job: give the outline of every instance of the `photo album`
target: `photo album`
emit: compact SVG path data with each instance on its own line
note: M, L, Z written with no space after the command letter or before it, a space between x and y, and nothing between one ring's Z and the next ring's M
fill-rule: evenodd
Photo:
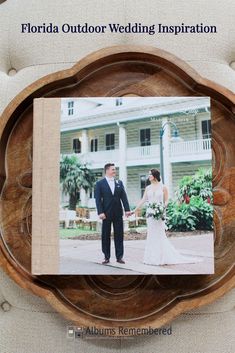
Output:
M187 97L129 97L39 98L34 100L33 143L33 166L32 259L32 274L126 275L160 274L165 275L214 274L214 254L212 176L211 121L210 98L197 96Z
M0 317L0 353L73 353L78 352L153 353L235 353L234 317L235 287L235 1L111 0L85 0L54 1L0 0L0 271L0 306L2 310Z

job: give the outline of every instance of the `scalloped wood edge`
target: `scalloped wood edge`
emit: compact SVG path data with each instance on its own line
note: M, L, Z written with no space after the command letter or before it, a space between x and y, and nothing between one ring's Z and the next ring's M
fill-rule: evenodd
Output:
M170 71L172 75L180 74L182 79L191 89L212 97L216 97L223 105L233 113L235 113L235 94L231 91L209 80L202 77L184 61L165 51L147 46L115 46L102 49L90 54L82 59L71 68L50 74L43 77L31 84L18 94L8 105L3 112L0 121L0 144L4 141L10 128L8 121L10 117L14 120L17 116L17 111L27 108L32 103L33 99L40 97L49 90L51 91L56 87L56 83L74 84L82 80L93 71L97 65L111 64L116 58L131 61L138 54L138 61L143 54L145 61L147 55L148 62L160 66L161 61L163 68ZM135 320L126 321L116 320L117 321L100 318L73 308L65 302L62 303L60 294L58 290L54 288L49 288L48 284L44 284L36 276L32 276L17 264L7 250L6 245L1 237L0 239L1 251L0 265L11 278L19 285L23 288L30 291L34 294L45 298L58 312L62 313L65 318L79 325L89 326L91 322L99 327L116 327L120 324L130 328ZM145 327L151 325L159 327L169 322L183 312L211 303L222 296L235 286L235 272L233 267L221 280L212 284L206 289L199 291L197 296L193 298L188 297L184 299L180 296L162 310L142 318L138 318L138 327ZM1 175L2 183L5 176ZM1 150L0 153L4 154L5 150ZM2 172L5 165L1 165Z

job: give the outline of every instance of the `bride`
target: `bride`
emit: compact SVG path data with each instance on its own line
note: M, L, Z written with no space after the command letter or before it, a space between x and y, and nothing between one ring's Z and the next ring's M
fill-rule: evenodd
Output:
M173 245L166 235L165 228L166 228L164 219L155 219L152 217L146 217L147 225L147 237L144 254L144 258L143 263L151 265L164 265L169 264L190 263L201 262L203 258L198 258L190 256L186 256L180 253ZM143 197L137 205L133 213L137 211L145 202L153 203L162 204L166 207L168 203L168 191L165 185L162 184L159 171L156 169L151 169L149 172L149 178L150 184L146 188Z

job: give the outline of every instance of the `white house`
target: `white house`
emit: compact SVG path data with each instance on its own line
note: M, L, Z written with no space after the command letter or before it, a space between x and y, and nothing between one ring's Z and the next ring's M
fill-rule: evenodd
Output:
M192 175L200 166L211 167L211 132L210 101L208 97L155 97L91 98L63 98L61 105L61 154L67 154L76 153L83 162L87 162L96 174L97 179L103 176L103 164L114 162L118 170L118 176L125 184L131 206L135 205L142 195L145 187L148 171L152 168L160 168L161 151L160 142L160 134L162 138L162 149L164 182L168 187L172 198L178 182L185 175ZM93 192L85 197L84 191L81 195L81 204L94 206ZM67 199L63 194L61 203L66 203Z

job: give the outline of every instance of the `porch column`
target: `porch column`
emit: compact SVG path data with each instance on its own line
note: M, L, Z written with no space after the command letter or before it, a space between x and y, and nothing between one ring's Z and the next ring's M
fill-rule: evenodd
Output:
M125 188L127 184L127 175L126 158L127 142L126 133L126 129L124 125L118 124L119 128L119 177L123 182Z
M82 206L87 206L88 204L88 194L86 193L85 189L82 188L80 191L80 198L81 202L80 200Z
M88 134L86 129L84 129L82 130L81 145L81 153L84 154L88 153L89 151L89 145Z
M82 131L81 144L81 154L84 155L88 153L89 151L89 141L88 136L87 129L83 129ZM81 205L83 206L87 206L88 200L88 196L85 190L81 188L80 193Z
M164 179L164 183L168 189L169 195L169 197L172 197L172 166L170 160L170 143L171 133L170 124L167 123L168 120L166 116L162 121L162 126L164 126L164 132L162 137L163 155L163 165Z

